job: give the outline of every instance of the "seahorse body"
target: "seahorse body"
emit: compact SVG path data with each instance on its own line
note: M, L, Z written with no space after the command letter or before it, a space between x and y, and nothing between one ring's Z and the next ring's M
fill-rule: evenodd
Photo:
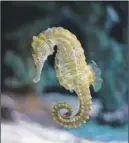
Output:
M84 55L84 50L83 50L79 41L71 32L61 27L56 27L58 28L53 28L49 29L41 33L36 37L34 35L32 45L34 53L33 56L37 69L37 72L34 79L34 82L38 82L40 79L41 72L45 61L49 55L53 54L54 50L54 46L57 45L57 51L55 59L55 69L57 77L59 80L60 84L66 88L66 89L71 91L74 90L77 94L79 98L80 102L80 106L79 110L76 115L72 118L72 107L67 103L59 103L55 105L52 111L52 115L55 120L61 125L67 127L77 127L86 122L87 119L89 119L91 108L91 104L92 104L90 92L89 87L92 83L93 86L96 82L97 77L91 65L86 64L86 59ZM61 115L60 112L61 109L65 109L69 111L67 115ZM99 75L100 77L100 73L99 71Z

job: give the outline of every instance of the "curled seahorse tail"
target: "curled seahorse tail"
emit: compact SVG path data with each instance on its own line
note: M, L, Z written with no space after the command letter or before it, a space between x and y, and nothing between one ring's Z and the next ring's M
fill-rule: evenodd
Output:
M91 97L89 93L89 89L87 88L85 92L83 90L81 93L80 89L77 89L76 91L80 101L80 105L79 110L75 116L73 117L71 117L72 113L72 108L69 104L64 102L65 103L59 103L55 105L52 111L52 115L54 119L58 123L63 126L69 128L74 128L78 127L82 125L82 123L86 123L86 119L87 120L89 119L89 115L91 110ZM66 115L61 115L60 112L61 109L65 109L67 110L69 115L65 116ZM85 93L85 95L81 95L84 93ZM86 94L87 92L87 96Z
M56 122L63 126L64 126L64 123L66 127L67 126L66 121L67 123L66 118L67 120L71 118L70 117L72 114L72 109L71 105L65 102L61 102L63 103L58 103L55 105L54 106L52 110L52 115L54 120L56 120ZM60 111L62 110L63 109L67 110L67 114L70 115L66 117L65 115L61 115Z
M92 99L89 88L88 86L84 84L85 85L80 85L79 83L79 86L76 90L76 92L80 100L80 109L78 110L83 109L83 116L82 114L79 110L79 113L76 114L79 114L81 120L80 121L81 125L82 123L86 123L86 122L89 118L91 111L92 103Z

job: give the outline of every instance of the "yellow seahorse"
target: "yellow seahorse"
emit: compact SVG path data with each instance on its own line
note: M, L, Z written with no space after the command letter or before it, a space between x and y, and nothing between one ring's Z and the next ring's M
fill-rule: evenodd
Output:
M67 103L59 103L54 106L52 110L52 115L56 122L65 127L73 128L81 126L81 124L87 122L85 121L89 119L91 108L91 104L92 104L90 92L89 87L92 84L96 92L97 91L101 88L102 80L100 76L101 76L101 70L97 67L96 63L92 61L92 63L88 65L86 62L86 59L84 55L84 51L77 37L68 30L61 27L52 27L54 28L49 28L46 30L42 32L37 36L33 36L32 46L33 50L33 54L32 54L36 68L36 74L33 81L37 83L40 79L41 74L43 66L45 61L49 55L53 54L55 44L57 47L57 52L55 58L55 67L56 75L59 80L59 83L63 86L68 90L72 91L74 90L78 96L80 101L80 106L79 110L76 115L72 118L72 107ZM67 114L63 115L59 114L61 109L65 109L67 110Z

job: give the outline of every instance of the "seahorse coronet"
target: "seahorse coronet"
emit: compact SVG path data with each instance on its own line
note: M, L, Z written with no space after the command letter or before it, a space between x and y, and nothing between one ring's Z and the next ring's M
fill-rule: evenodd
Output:
M53 107L52 112L53 119L59 124L62 126L69 128L74 128L79 127L86 122L89 118L91 112L91 108L92 104L90 91L89 86L94 83L95 83L95 73L91 68L86 62L86 58L84 54L84 51L82 47L80 42L75 35L68 30L61 27L52 27L54 28L49 28L46 30L42 32L37 36L33 36L32 47L34 49L33 56L34 62L36 65L36 71L35 82L38 82L40 79L41 71L43 67L45 61L48 56L53 54L55 44L57 47L57 52L55 58L55 66L54 66L56 73L56 75L59 81L60 85L64 87L68 90L71 91L75 91L80 101L80 105L79 110L73 118L72 115L72 107L67 103L66 102L58 103ZM61 109L65 109L67 110L67 114L65 115L61 115L60 111Z

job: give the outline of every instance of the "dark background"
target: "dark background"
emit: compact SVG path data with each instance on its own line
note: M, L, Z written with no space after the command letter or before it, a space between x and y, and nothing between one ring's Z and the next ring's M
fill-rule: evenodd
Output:
M72 94L59 85L58 81L55 74L54 68L54 55L49 57L47 62L45 64L43 71L44 76L39 83L35 85L32 80L34 75L35 70L33 60L31 54L31 45L32 37L42 31L54 26L61 26L69 30L75 34L80 41L85 52L85 56L87 57L87 62L94 60L100 68L102 72L102 77L104 81L103 85L101 89L98 93L95 93L91 87L91 92L93 99L97 99L102 103L103 109L101 112L103 114L109 112L114 116L117 111L122 112L122 117L125 112L127 113L127 108L124 107L127 105L128 93L128 88L127 75L128 69L127 65L128 39L128 2L120 1L122 2L85 2L38 2L5 2L1 1L1 24L2 22L1 33L2 37L1 44L1 62L2 67L1 82L1 87L2 93L8 94L13 93L17 96L27 96L28 93L34 93L38 96L44 96L44 93L60 93L64 95L66 94L69 96L76 96L74 93ZM108 121L109 125L116 124L117 121L118 125L127 123L127 117L121 119L117 118L113 121ZM101 123L105 121L105 119L101 119Z

